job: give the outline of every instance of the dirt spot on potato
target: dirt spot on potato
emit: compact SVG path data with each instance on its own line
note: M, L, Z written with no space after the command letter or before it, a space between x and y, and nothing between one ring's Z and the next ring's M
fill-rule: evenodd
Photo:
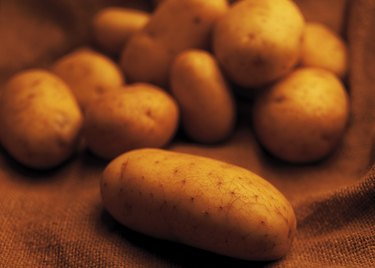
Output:
M272 100L277 103L281 103L285 101L286 101L287 98L285 97L287 96L281 95L277 96Z
M31 93L27 95L26 98L28 101L29 101L35 98L36 96L36 94L35 93Z
M147 110L146 108L145 114L147 117L153 120L154 119L153 116L152 112L150 108L148 108Z
M38 78L34 79L34 80L30 82L30 87L36 87L40 85L43 81L42 79Z
M257 37L256 36L254 33L249 33L248 35L248 39L252 41L253 40Z
M99 95L101 95L105 93L105 91L104 87L100 86L96 86L95 88L95 92Z
M199 16L195 16L193 19L193 23L197 25L199 25L202 21L202 20Z
M128 164L128 160L127 160L123 162L121 166L121 175L120 175L121 177L119 178L123 179L125 178L125 174L124 174L126 170L126 168Z
M128 160L126 160L126 161L122 163L121 168L123 170L125 170L128 164Z
M252 60L252 64L255 66L262 66L266 65L266 61L265 60L262 56L258 54L257 56L256 54Z

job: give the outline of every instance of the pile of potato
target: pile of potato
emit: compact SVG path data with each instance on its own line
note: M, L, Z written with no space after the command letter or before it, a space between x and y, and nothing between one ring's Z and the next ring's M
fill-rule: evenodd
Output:
M116 7L105 8L93 17L92 30L99 49L80 48L57 60L48 70L36 69L25 70L11 77L2 92L0 100L0 142L9 154L26 166L38 169L52 168L61 164L75 152L82 141L89 150L99 157L112 161L104 173L101 187L104 204L121 222L135 229L158 237L176 240L226 255L248 259L273 259L282 257L289 249L296 226L294 212L287 200L272 186L251 172L213 160L148 148L162 148L171 143L179 126L193 142L213 144L223 142L233 133L238 115L236 98L239 92L252 98L248 111L252 119L251 125L261 146L268 152L282 160L294 163L304 163L320 160L332 153L338 145L347 125L349 113L349 98L342 81L348 70L347 48L342 39L324 25L305 21L297 5L290 0L246 0L238 1L216 0L156 0L153 13ZM149 230L147 215L139 215L134 210L142 210L142 205L146 207L154 226L160 225L156 231ZM194 237L211 231L215 239L209 243ZM176 207L185 208L176 217L177 225L168 216ZM250 207L252 216L245 215L244 206L253 203L258 205ZM193 207L195 198L203 199L198 209ZM135 195L134 191L145 191L146 199ZM215 201L209 199L222 194L226 197ZM215 171L215 182L206 182ZM167 184L173 177L180 182ZM123 173L136 161L129 173ZM207 197L202 191L214 191ZM226 216L220 216L220 209L226 212ZM155 176L159 176L161 181L155 182ZM182 227L184 235L177 235ZM127 207L118 208L119 202ZM240 228L233 233L237 223ZM191 179L202 176L199 181ZM119 195L123 190L128 194ZM171 226L163 226L167 221ZM161 213L163 217L154 216Z

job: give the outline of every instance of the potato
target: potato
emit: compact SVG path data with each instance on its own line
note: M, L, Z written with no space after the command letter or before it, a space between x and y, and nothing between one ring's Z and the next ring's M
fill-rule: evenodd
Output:
M84 135L88 148L96 155L106 159L111 159L128 150L145 147L163 147L172 139L177 128L179 115L177 105L172 97L170 97L164 90L148 84L140 83L138 84L130 85L116 91L110 92L106 94L100 99L88 106L85 116L84 131Z
M237 3L233 4L225 16L219 20L215 27L213 37L213 50L215 55L222 67L225 73L234 83L247 89L251 88L264 86L288 73L297 63L299 58L301 47L301 42L304 25L304 19L298 7L291 0L245 0Z
M253 112L253 117L254 129L257 136L262 145L270 152L277 157L286 161L297 163L311 162L319 160L331 153L338 144L344 132L348 120L349 108L349 101L348 96L342 84L335 75L330 72L323 69L313 68L301 68L296 70L280 81L259 96L255 102Z
M79 137L83 119L79 107L70 90L64 82L53 74L41 69L31 69L16 74L10 78L2 91L2 95L0 101L0 122L1 142L5 149L18 161L24 165L32 168L41 169L51 168L57 166L70 157L76 148Z
M114 7L109 7L99 11L93 18L93 35L99 46L108 53L119 54L131 35L143 28L149 19L149 14L145 12L133 9Z
M346 45L342 39L325 25L318 23L307 23L304 30L301 57L301 66L324 68L334 73L341 78L346 74L348 67L348 58Z
M175 56L184 50L191 48L209 48L211 33L214 23L227 11L228 5L225 0L170 0L164 2L155 11L142 31L131 38L125 47L121 56L120 65L129 81L136 82L149 82L164 87L168 86L168 78L170 65Z
M154 84L164 88L168 86L169 66L173 58L162 43L156 39L144 33L138 33L131 38L127 44L121 56L120 65L127 78L131 82L142 82Z
M81 108L84 110L89 103L100 97L104 93L120 86L124 84L124 78L118 66L109 58L88 48L82 48L66 55L54 63L52 67L52 71L64 80L69 86L73 92L79 103Z
M157 149L139 149L124 154L115 159L105 168L100 185L102 198L104 206L111 215L122 224L132 229L154 237L175 241L217 253L237 258L252 260L270 260L277 259L285 255L290 247L296 228L296 220L293 209L285 197L273 186L265 180L248 170L223 162L203 157Z
M225 80L214 57L210 54L202 50L187 50L177 56L171 68L171 91L178 103L180 108L183 126L187 134L194 140L199 142L210 143L218 142L228 137L233 130L236 116L236 112L235 103L229 86Z

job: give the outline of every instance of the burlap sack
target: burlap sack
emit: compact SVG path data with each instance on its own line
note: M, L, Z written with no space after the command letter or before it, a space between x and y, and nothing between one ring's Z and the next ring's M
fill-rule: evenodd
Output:
M329 0L325 1L299 0L299 4L308 20L321 21L342 35L349 44L351 64L347 84L351 99L351 115L349 127L340 147L334 155L317 164L294 166L279 162L263 153L254 139L249 124L240 124L232 138L225 143L215 146L203 146L180 140L173 143L170 149L204 155L223 160L248 168L268 179L286 195L294 206L298 220L298 233L289 254L283 259L273 262L250 262L232 259L174 243L158 240L139 234L119 225L101 206L98 182L102 171L106 164L86 152L81 152L58 169L46 172L32 171L21 166L11 159L4 150L0 150L0 267L219 267L357 267L375 267L375 167L371 168L374 160L375 90L375 0ZM150 10L151 6L148 1L60 0L0 0L0 85L15 71L31 67L47 67L55 59L74 48L84 45L91 45L90 21L93 14L102 7L110 5L123 5Z

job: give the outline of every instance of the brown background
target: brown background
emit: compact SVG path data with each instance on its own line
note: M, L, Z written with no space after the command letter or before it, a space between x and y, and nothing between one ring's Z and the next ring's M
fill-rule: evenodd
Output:
M161 267L217 265L222 264L232 267L342 267L370 267L375 265L375 167L371 168L374 160L375 92L375 0L329 0L325 1L299 0L299 4L307 20L321 21L341 35L348 42L351 65L346 84L351 97L351 117L346 134L338 150L325 160L315 164L294 166L279 162L266 154L257 144L252 134L249 121L245 113L233 136L225 143L214 146L205 146L190 143L182 138L177 139L171 144L170 149L204 155L223 160L248 168L268 179L287 196L295 208L298 220L298 232L291 250L285 258L276 262L260 263L240 261L169 242L156 240L131 231L121 226L103 210L100 199L98 181L106 163L82 151L56 170L37 172L24 168L11 159L4 150L0 148L0 267ZM110 5L123 5L152 10L149 1L59 0L0 0L0 86L12 74L19 70L32 67L48 67L51 62L68 51L83 45L92 45L90 26L91 17L100 8ZM245 112L248 103L244 100L239 100Z

